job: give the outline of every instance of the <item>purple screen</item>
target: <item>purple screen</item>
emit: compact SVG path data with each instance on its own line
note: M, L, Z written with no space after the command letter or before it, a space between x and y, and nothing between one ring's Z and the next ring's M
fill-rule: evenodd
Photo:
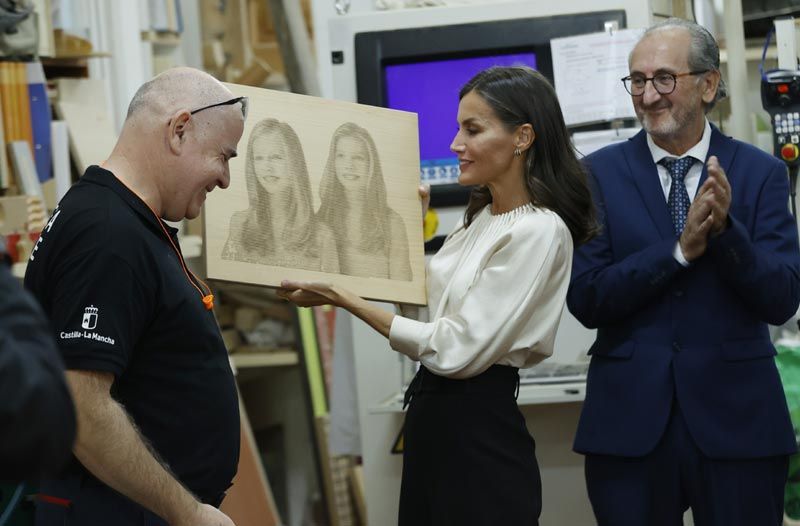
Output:
M385 66L384 73L388 108L414 112L419 115L420 156L423 169L423 179L425 179L425 166L451 164L457 165L454 155L449 148L457 129L458 92L465 83L478 72L492 66L525 65L536 68L536 55L532 53L519 53L469 58L435 61Z

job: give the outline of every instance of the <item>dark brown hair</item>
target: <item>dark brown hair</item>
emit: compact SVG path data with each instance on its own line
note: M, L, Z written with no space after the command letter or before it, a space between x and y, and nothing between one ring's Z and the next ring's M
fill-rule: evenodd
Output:
M577 158L566 127L555 91L545 77L531 68L520 66L508 67L492 67L477 74L463 86L459 94L459 100L472 91L480 96L492 109L496 116L510 132L528 122L533 128L536 137L530 148L524 152L526 169L524 176L526 189L533 205L549 209L558 214L568 227L576 245L586 242L594 236L598 230L595 211L585 169ZM493 200L488 187L473 188L464 218L465 227L469 226L477 213Z

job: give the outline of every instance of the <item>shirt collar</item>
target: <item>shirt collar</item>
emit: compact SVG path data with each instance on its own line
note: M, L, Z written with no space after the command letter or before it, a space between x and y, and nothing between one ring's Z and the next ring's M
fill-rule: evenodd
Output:
M143 201L117 178L113 173L99 166L93 165L88 167L81 180L107 187L113 191L132 209L141 217L144 222L156 230L162 237L161 226L163 225L171 237L175 240L177 235L178 230L174 228L156 216L146 203Z
M699 142L682 155L679 158L690 157L704 163L707 157L710 146L711 134L711 127L707 119L704 119L705 124L702 136ZM651 136L646 134L647 144L655 164L666 158L675 158L677 157L656 145Z

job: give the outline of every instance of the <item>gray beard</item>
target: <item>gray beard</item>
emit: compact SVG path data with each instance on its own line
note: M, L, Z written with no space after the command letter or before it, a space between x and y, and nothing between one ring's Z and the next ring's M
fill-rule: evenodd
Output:
M694 121L696 117L695 112L691 111L687 112L679 112L678 114L670 113L667 119L660 122L659 126L653 126L646 114L642 114L639 118L639 120L646 132L653 137L666 140L670 140L680 135L684 128L690 123Z

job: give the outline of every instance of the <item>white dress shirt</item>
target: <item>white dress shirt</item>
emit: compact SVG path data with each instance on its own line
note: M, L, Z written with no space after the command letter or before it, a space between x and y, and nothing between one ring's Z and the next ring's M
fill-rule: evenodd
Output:
M703 134L699 142L682 155L678 157L657 146L649 134L647 134L647 144L657 168L661 184L666 200L668 200L672 180L667 168L659 163L664 159L677 159L691 157L696 160L683 180L692 203L698 189L700 179L710 146L711 132L710 125L706 118ZM689 262L684 257L678 241L673 252L673 256L682 266L688 266Z
M552 354L555 337L565 301L571 269L573 242L569 229L556 213L527 204L503 214L491 215L490 204L477 214L469 228L457 227L427 266L428 315L423 322L395 315L390 330L390 344L393 349L419 361L435 374L456 378L473 377L496 363L521 368L533 366Z

